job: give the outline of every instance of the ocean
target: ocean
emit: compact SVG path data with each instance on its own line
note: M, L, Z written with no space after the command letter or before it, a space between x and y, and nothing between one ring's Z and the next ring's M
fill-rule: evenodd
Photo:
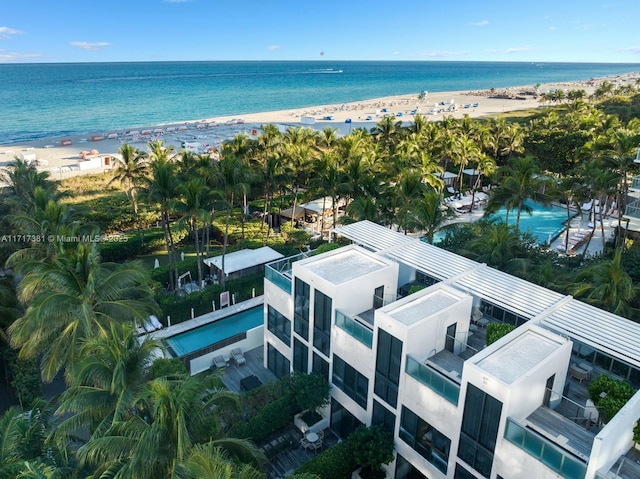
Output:
M585 80L623 73L640 71L640 64L548 63L460 62L348 62L314 61L268 62L247 61L243 62L160 62L37 64L0 64L0 104L4 113L0 116L0 144L29 141L35 139L148 126L207 118L363 100L387 96L436 91L474 90L567 81Z

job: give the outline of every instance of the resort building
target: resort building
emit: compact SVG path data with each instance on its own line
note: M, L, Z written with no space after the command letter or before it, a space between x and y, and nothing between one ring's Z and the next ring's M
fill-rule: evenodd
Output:
M602 372L640 387L640 325L573 299L367 221L336 228L336 233L351 240L352 244L320 255L286 258L265 266L265 288L264 366L280 377L293 371L314 372L324 375L333 386L327 414L332 432L344 438L360 424L379 424L393 431L396 456L386 468L388 477L400 479L439 478L542 479L559 477L573 479L639 478L640 467L634 455L633 429L640 415L640 394L635 394L606 425L588 398L587 384ZM517 328L487 347L484 337L489 322L509 323Z

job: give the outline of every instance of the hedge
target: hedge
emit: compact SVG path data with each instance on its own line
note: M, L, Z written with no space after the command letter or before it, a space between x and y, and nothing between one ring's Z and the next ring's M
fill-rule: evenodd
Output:
M352 448L348 441L343 441L316 456L296 470L296 474L308 473L317 475L322 479L351 479L353 471L358 467L353 459Z
M289 397L284 397L270 403L266 406L255 416L248 421L236 423L229 432L230 436L235 437L249 439L257 443L269 436L291 425L293 414L291 410Z

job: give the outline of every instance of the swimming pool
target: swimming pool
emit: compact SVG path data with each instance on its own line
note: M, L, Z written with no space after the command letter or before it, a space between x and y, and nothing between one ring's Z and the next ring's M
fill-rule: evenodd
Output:
M220 318L212 322L184 332L171 337L165 340L177 356L181 357L219 343L223 343L232 338L264 324L263 306L261 305L244 311Z
M539 244L549 243L559 236L566 229L567 212L566 208L553 205L547 206L531 201L524 201L528 206L532 207L533 211L531 215L523 211L521 214L519 227L520 231L525 232L529 231ZM504 207L488 218L504 222L506 217L506 211ZM517 218L517 210L513 209L509 213L509 224L514 226ZM571 211L571 217L575 216L577 212Z

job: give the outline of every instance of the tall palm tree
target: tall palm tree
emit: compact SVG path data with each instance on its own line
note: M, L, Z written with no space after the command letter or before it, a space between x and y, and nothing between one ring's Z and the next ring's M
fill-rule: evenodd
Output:
M120 158L116 157L113 172L113 177L106 186L110 185L117 180L125 190L133 208L136 224L138 234L141 244L144 244L144 238L142 231L139 212L138 191L147 172L147 154L137 149L131 145L125 143L119 147Z
M189 180L177 186L176 192L180 194L180 198L173 203L173 208L178 212L184 214L189 223L189 230L193 236L195 245L198 274L198 287L202 285L204 276L203 275L201 252L198 229L198 218L202 216L206 211L206 207L208 203L207 198L209 191L203 178L197 177Z
M443 209L441 195L435 192L424 192L422 197L415 199L411 213L407 223L407 228L411 231L417 230L424 232L428 243L433 244L434 235L443 225L449 216L449 209Z
M165 238L165 242L168 256L169 270L169 286L170 290L175 291L179 288L178 281L178 273L175 249L171 227L170 208L175 197L177 184L176 179L176 168L174 163L161 156L159 158L155 157L150 163L149 168L151 173L147 180L145 192L149 200L160 205L161 213L161 222Z
M60 256L29 269L19 284L18 297L26 309L24 315L14 322L9 329L11 344L20 350L20 357L25 358L41 357L42 376L45 381L51 381L62 367L75 363L79 356L79 345L87 338L107 334L111 325L115 323L131 323L145 319L151 314L157 314L157 308L148 284L148 271L139 263L133 262L121 264L100 263L95 243L80 243L72 253Z
M114 422L126 420L131 413L131 405L134 398L146 381L146 373L161 348L161 343L148 337L140 341L132 325L112 325L105 335L86 339L81 345L79 361L68 369L69 387L62 393L56 414L62 417L67 417L58 427L56 433L63 436L80 433L88 428L92 435L104 435Z
M51 193L57 193L57 187L55 183L50 180L49 172L43 171L38 171L35 164L29 163L18 158L14 158L14 162L0 172L0 181L8 185L13 198L12 202L23 210L29 211L30 207L33 203L33 195L37 186Z
M238 404L236 394L213 388L214 377L203 378L196 377L176 378L160 378L149 381L134 398L135 412L126 421L114 422L105 435L92 438L77 451L82 462L98 466L98 474L110 474L116 477L133 477L144 479L186 477L187 463L197 443L202 439L200 430L215 409L215 405ZM233 455L244 460L250 459L258 466L265 462L265 457L257 448L246 441L229 438L210 441L213 447L219 446Z
M410 215L413 208L413 203L415 199L423 195L426 190L426 186L422 181L422 177L419 172L405 171L400 177L399 183L395 185L393 197L396 201L396 223L398 228L403 228L406 235L410 221Z

